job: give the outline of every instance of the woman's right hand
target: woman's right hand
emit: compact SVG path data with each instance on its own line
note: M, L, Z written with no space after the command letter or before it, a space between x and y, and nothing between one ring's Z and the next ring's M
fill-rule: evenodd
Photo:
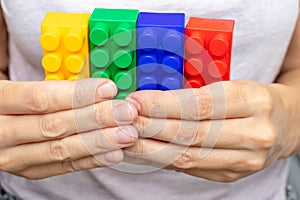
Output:
M38 179L80 170L88 169L112 165L123 161L123 153L122 148L131 146L137 139L137 132L131 124L137 118L137 111L135 107L127 101L115 100L110 100L116 95L117 89L113 82L106 79L85 79L74 82L66 81L24 82L0 81L0 170L30 179Z

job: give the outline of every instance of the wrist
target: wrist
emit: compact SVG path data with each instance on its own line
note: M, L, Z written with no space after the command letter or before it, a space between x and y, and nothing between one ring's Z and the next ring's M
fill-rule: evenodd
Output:
M277 124L278 130L278 141L281 153L281 158L287 157L300 150L300 129L299 125L300 119L300 95L291 87L281 84L274 83L267 86L267 87L271 94L273 98L273 104L274 108L271 114L273 118Z

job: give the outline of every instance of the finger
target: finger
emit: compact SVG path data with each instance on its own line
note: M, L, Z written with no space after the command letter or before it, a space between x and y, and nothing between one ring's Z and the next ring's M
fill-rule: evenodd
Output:
M256 112L257 105L262 103L262 97L265 97L266 89L264 90L257 86L258 84L239 81L232 82L220 82L197 89L189 89L170 91L139 91L132 94L127 98L132 102L135 102L140 108L140 114L144 116L155 118L172 118L188 120L220 119L229 118L238 118L247 117Z
M109 152L105 154L101 154L93 156L90 156L76 160L68 161L61 162L57 163L42 165L29 168L20 172L19 175L29 179L34 179L34 180L53 176L58 175L84 170L102 167L111 166L116 164L122 161L124 156L122 150L118 150L110 152Z
M72 81L55 81L33 82L22 82L0 81L0 114L31 114L50 113L58 111L84 107L100 101L104 99L112 99L116 94L117 89L115 85L112 81L105 79L82 79L84 80Z
M188 121L184 120L151 118L139 116L134 124L138 131L139 135L144 138L151 138L176 144L187 146L210 147L226 149L262 149L271 147L275 139L271 131L270 130L266 130L264 120L257 122L257 119L251 118L244 118L221 120Z
M191 175L195 177L203 178L209 180L221 182L233 182L238 180L251 174L252 173L243 173L226 170L210 170L204 169L206 170L192 168L194 169L182 169L175 167L172 165L166 166L162 166L161 164L142 159L133 157L125 156L124 161L130 163L139 165L143 165L152 166L158 168L171 170Z
M123 162L124 161L125 162L139 165L150 166L162 169L165 168L166 168L166 166L159 163L154 162L140 158L136 157L133 157L126 155L125 154Z
M228 183L237 181L252 174L253 173L245 172L237 172L226 170L203 170L195 169L183 170L176 168L175 170L172 166L170 169L180 172L184 172L185 173L193 176L202 178L213 181Z
M14 171L18 171L37 165L75 160L92 155L100 154L116 150L130 146L137 140L137 132L133 126L126 126L122 127L104 129L99 131L95 131L73 135L69 137L58 140L54 140L41 143L25 144L5 149L1 152L2 158L7 165L3 165L7 170L12 169Z
M236 151L238 150L222 149L203 148L193 147L186 147L154 140L148 139L139 139L134 145L125 149L125 155L127 156L139 158L152 162L157 163L165 167L171 165L177 168L182 169L191 169L195 168L203 170L227 170L239 172L244 171L258 171L264 167L263 157L257 154L252 154L248 151L244 150Z
M54 113L42 115L26 115L5 117L0 120L0 136L5 139L0 145L2 147L34 142L56 139L66 137L75 133L90 131L92 130L131 124L137 118L137 111L133 105L125 101L117 100L105 101L86 107L74 110L70 110Z

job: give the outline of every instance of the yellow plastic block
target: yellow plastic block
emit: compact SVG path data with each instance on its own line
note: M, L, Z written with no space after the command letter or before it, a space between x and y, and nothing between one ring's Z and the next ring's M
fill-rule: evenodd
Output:
M41 32L40 43L44 52L44 56L42 60L42 65L45 70L45 80L73 80L90 77L89 62L89 50L88 27L90 14L57 13L53 12L52 11L45 16L41 26Z

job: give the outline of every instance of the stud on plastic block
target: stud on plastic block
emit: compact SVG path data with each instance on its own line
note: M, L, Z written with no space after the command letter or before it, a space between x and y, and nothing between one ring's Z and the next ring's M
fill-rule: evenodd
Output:
M137 80L138 90L170 90L181 89L183 86L183 66L184 44L184 39L185 13L158 13L140 12L137 24Z
M185 31L186 38L185 43L185 88L197 88L219 81L230 80L230 69L232 49L232 42L234 26L234 20L207 19L191 17L187 25Z
M136 23L139 11L138 10L114 9L104 9L98 8L93 11L90 20L90 52L91 74L92 77L97 78L103 77L108 78L114 81L118 87L118 92L117 99L123 99L130 93L136 90Z
M42 65L45 70L45 80L74 80L83 78L87 78L90 76L89 69L89 61L88 57L89 53L88 36L88 23L90 14L83 14L61 13L49 12L45 17L41 26L41 32L40 43L44 52L44 56L42 60Z

